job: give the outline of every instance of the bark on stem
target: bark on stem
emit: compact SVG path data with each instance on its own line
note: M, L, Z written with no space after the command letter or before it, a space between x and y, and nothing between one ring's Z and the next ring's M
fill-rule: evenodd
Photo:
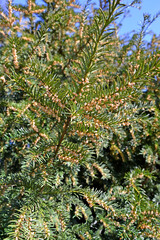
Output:
M68 115L67 120L64 127L62 134L56 149L55 151L55 155L54 158L56 158L58 152L62 142L66 133L71 120L71 116L69 116Z

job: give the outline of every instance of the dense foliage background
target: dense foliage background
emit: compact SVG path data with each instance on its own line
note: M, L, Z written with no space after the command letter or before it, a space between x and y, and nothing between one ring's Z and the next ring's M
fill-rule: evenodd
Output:
M64 239L104 239L108 240L125 239L160 239L160 149L159 145L160 131L159 125L160 119L160 38L154 34L150 43L143 42L144 37L152 20L149 15L144 15L144 21L140 32L127 39L120 38L117 34L119 16L125 13L127 7L122 1L116 0L100 1L100 8L95 8L90 0L83 9L75 0L45 0L43 5L36 4L34 0L28 0L25 6L21 5L15 5L9 0L8 5L8 12L0 11L0 166L0 239ZM134 5L138 0L129 4Z

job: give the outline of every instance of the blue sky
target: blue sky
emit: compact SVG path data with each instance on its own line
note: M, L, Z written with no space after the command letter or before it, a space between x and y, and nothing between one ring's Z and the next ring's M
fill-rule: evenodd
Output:
M130 12L127 16L125 20L124 19L123 24L119 32L119 36L120 35L126 34L132 31L138 31L140 28L141 23L143 20L143 15L144 13L151 14L151 16L155 16L159 11L160 13L160 0L142 0L142 7L140 10L136 8L130 8ZM155 20L155 22L150 26L148 30L153 32L157 34L158 35L160 35L160 16L159 18ZM13 0L14 3L24 3L28 0ZM1 5L5 6L6 0L0 0ZM80 3L85 4L86 0L79 0ZM99 0L93 0L94 2L98 4ZM132 2L129 0L123 0L123 2ZM36 2L41 2L41 0L36 0ZM147 39L149 40L149 34Z

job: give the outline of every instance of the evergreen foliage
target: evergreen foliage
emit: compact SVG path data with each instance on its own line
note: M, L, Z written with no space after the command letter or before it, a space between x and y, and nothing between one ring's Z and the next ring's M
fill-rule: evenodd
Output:
M149 16L145 15L141 31L129 39L117 37L116 19L126 10L126 5L119 0L100 1L101 8L92 8L89 0L83 9L75 0L44 0L42 5L36 4L34 0L29 0L25 5L16 5L8 0L8 13L0 12L0 125L0 233L1 239L29 240L46 239L97 239L115 240L122 239L160 239L160 149L159 144L160 132L159 128L160 114L159 98L160 94L160 39L154 35L150 43L146 44L143 39L146 33L147 27L152 21Z

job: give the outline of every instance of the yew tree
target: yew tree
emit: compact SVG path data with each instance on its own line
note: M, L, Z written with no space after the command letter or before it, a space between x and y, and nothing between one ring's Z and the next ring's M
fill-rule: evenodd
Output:
M159 128L160 114L160 38L154 34L148 43L144 40L149 26L153 20L149 15L145 15L140 31L128 37L123 37L118 35L119 21L129 8L140 1L130 1L129 6L118 0L100 0L98 6L89 1L83 6L73 0L44 0L39 3L34 0L29 0L22 4L15 4L8 0L8 6L7 11L0 11L0 160L0 233L1 239L16 240L59 239L104 239L108 240L129 239L160 239L160 149L159 144L160 132Z

